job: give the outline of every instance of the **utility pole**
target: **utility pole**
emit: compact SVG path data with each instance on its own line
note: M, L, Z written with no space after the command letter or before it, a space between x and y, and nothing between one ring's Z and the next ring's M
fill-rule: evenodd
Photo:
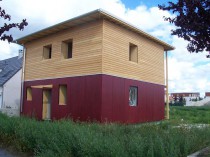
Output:
M168 87L168 54L167 53L169 52L166 51L166 118L168 121L169 117L169 100Z

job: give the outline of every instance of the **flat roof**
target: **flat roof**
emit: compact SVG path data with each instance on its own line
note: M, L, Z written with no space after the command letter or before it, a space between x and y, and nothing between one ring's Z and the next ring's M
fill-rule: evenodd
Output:
M59 32L66 29L89 22L98 20L102 19L106 19L123 27L129 30L139 34L159 44L163 46L165 51L168 51L176 49L172 46L164 42L157 38L156 38L149 34L143 31L124 21L112 15L101 9L98 9L93 11L82 15L57 24L41 30L23 37L15 40L14 42L19 43L17 44L23 45L27 42L47 36L54 33Z

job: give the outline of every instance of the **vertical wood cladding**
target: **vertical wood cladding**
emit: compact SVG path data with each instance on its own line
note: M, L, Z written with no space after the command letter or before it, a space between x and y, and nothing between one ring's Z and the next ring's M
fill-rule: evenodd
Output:
M164 119L164 86L145 82L128 79L107 75L98 75L94 75L74 77L55 79L44 80L34 81L29 81L25 82L24 87L24 91L28 87L32 86L45 85L53 85L51 90L52 94L51 115L52 119L60 119L65 117L69 117L75 120L88 121L88 120L93 121L105 122L136 123L141 122L156 121ZM30 101L26 101L26 92L24 92L24 97L23 114L30 116L34 116L39 119L43 118L42 117L42 88L32 88L32 94L33 98L37 98ZM129 106L129 90L130 86L134 86L138 87L138 102L137 106ZM66 84L67 88L67 105L59 105L59 84Z

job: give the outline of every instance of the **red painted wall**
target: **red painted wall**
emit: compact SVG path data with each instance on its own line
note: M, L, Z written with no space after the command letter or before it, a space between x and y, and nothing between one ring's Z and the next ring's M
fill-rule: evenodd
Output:
M53 84L52 93L51 116L52 119L59 119L69 117L73 118L74 120L89 121L112 122L129 123L134 123L152 121L156 121L164 119L164 86L155 84L149 83L128 79L107 75L91 75L87 76L83 76L64 78L33 81L28 81L24 83L24 99L23 110L22 114L35 117L38 119L42 118L42 89L38 88L32 88L32 101L26 101L26 88L31 86L42 85L46 85ZM138 106L129 106L129 86L138 86ZM59 99L58 100L59 93L59 84L67 84L67 105L58 105Z
M155 84L128 79L123 78L115 77L108 75L103 75L102 78L102 121L113 121L127 123L134 123L141 122L158 121L164 119L164 86ZM137 106L129 106L129 86L134 86L138 87L138 101Z
M210 97L210 92L206 92L205 95L206 96Z

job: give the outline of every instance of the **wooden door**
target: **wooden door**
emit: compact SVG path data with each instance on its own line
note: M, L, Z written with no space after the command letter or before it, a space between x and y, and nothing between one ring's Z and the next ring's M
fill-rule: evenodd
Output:
M46 120L50 120L51 118L51 90L49 89L43 89L43 108L42 115L42 119Z

